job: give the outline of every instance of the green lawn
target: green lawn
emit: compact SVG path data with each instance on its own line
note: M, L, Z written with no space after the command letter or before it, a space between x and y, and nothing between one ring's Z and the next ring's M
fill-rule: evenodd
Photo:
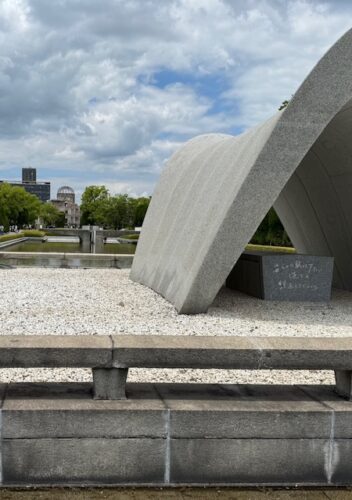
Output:
M296 252L295 248L291 247L287 247L273 246L265 245L249 244L246 246L246 250L251 251L266 251L270 252L289 253L296 253Z
M19 239L25 237L42 237L46 234L45 233L37 230L24 230L16 234L8 234L0 236L0 243L3 242Z
M18 239L23 237L23 234L19 233L17 234L13 234L0 236L0 243L12 240Z
M124 239L137 240L139 239L139 234L132 234L130 235L122 236Z

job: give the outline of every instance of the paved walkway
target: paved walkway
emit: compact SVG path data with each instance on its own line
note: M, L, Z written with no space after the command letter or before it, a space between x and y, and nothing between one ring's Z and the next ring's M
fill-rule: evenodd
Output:
M0 500L120 500L188 500L192 499L207 500L227 499L234 500L348 500L352 499L352 489L310 489L288 490L256 489L248 490L233 488L188 488L166 489L141 488L141 489L128 488L94 489L68 489L52 488L54 489L12 490L0 489Z

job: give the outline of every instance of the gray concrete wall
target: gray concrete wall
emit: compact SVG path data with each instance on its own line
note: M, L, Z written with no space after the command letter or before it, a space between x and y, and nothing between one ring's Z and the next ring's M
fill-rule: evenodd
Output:
M236 137L214 134L197 137L188 143L171 158L156 189L143 226L130 278L154 289L168 299L182 313L196 313L206 311L264 216L283 191L276 206L288 232L300 252L334 255L336 264L335 284L352 290L351 220L352 206L350 191L348 135L352 132L352 67L350 63L352 55L352 30L349 30L322 58L300 87L285 110L249 132ZM298 186L304 177L303 187Z
M128 384L129 401L92 401L90 384L22 384L0 385L1 398L0 421L0 485L5 486L72 485L157 485L161 486L207 484L279 486L316 485L323 486L352 485L351 463L352 455L352 405L337 397L330 386L265 386L154 384Z
M334 285L352 291L352 148L352 144L350 139L352 131L352 116L351 109L352 103L348 103L339 112L328 125L312 147L284 188L275 204L275 208L286 229L296 249L301 253L307 253L317 255L330 255L335 257Z
M4 242L0 242L0 249L4 249L8 247L22 243L29 240L31 238L25 237L21 237L23 238L12 239L14 240L9 240ZM41 242L41 239L40 240Z
M58 229L54 228L52 229L48 229L48 233L51 235L62 236L72 236L79 237L82 248L84 252L90 252L92 243L91 238L91 231L82 229L68 229L70 228L62 229Z
M78 253L65 253L43 252L0 252L0 263L10 265L21 267L35 267L80 268L112 268L123 269L131 267L134 256L133 254L100 254Z

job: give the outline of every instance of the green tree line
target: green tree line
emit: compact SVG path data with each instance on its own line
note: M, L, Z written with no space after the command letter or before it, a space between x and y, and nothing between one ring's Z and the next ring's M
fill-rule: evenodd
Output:
M82 195L81 212L81 223L101 226L114 229L131 228L142 226L144 218L150 202L150 197L131 198L126 194L111 195L105 186L88 186ZM0 183L0 226L4 226L5 231L8 231L10 226L21 228L34 225L40 216L43 226L52 226L63 227L65 223L65 214L49 203L42 203L36 196L26 192L24 188L15 186L5 183ZM271 208L265 217L251 240L251 243L276 246L292 246L289 238L273 208Z
M125 194L111 195L105 186L88 186L82 195L81 214L81 224L100 225L104 227L117 229L138 227L142 225L150 201L149 197L132 198ZM0 226L7 232L11 226L16 226L20 229L24 227L33 226L39 217L44 226L52 226L63 227L65 223L65 214L50 203L42 203L38 197L27 192L24 188L6 183L0 183Z
M117 229L138 227L142 225L147 210L150 202L150 197L144 197L136 198L130 197L126 194L121 194L111 195L105 186L97 186L93 185L87 187L82 195L81 210L81 224L98 225L107 228Z
M34 225L39 216L45 225L58 225L64 219L64 215L60 212L52 205L48 203L42 203L38 197L27 192L24 188L17 186L13 186L7 183L0 183L0 226L3 226L5 231L9 231L10 226L16 226L20 228Z
M142 225L147 210L151 199L150 197L132 198L125 194L110 195L108 189L104 186L95 186L93 185L86 188L82 196L81 213L81 224L85 224L100 225L104 227L117 229L138 227ZM283 227L281 222L274 209L271 208L261 223L251 241L251 243L276 246L292 246L289 238Z
M277 214L273 208L271 208L265 217L252 238L250 243L262 245L279 246L293 246Z

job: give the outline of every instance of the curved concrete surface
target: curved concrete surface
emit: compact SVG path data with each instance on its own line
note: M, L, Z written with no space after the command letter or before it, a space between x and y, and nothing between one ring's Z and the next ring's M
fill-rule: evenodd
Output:
M352 290L352 32L350 29L322 58L299 88L286 109L259 126L239 136L212 134L197 137L190 141L171 158L157 186L143 226L130 278L150 287L165 297L182 313L199 313L207 310L248 242L270 207L274 205L290 237L299 252L335 256L335 285Z

